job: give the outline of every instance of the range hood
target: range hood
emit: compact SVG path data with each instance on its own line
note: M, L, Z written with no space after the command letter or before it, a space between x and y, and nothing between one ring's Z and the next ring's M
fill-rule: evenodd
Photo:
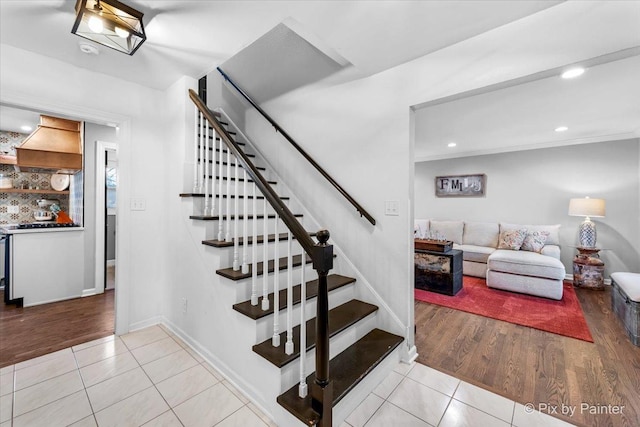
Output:
M16 147L16 169L21 171L42 170L54 170L61 173L73 174L82 169L82 155L81 122L48 116L41 114L39 127L25 139L22 144Z

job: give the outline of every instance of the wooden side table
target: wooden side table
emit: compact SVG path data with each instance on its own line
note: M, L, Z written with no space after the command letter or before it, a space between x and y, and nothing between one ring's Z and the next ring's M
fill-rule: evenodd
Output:
M593 248L577 247L578 253L574 259L573 264L573 286L597 290L604 290L604 270L605 266L604 262L600 259L598 254L600 250L599 248Z

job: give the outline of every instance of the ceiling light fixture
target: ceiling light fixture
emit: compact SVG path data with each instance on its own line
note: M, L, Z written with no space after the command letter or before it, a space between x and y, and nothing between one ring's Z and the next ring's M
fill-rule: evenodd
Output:
M451 148L455 147L458 145L454 142L449 142L447 146Z
M77 35L126 54L133 55L146 39L143 22L141 22L144 14L116 0L77 0L75 8L76 12L76 18L71 32Z
M581 75L585 72L585 69L581 67L574 67L576 68L572 68L565 71L561 74L561 77L565 79L570 79L575 78Z
M568 130L568 127L564 126L560 126L556 128L555 127L555 132L564 132Z

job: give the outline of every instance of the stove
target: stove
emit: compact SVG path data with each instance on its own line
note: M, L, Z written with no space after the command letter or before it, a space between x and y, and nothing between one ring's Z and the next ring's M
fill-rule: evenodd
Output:
M44 222L40 223L36 223L18 224L15 229L29 229L50 228L73 227L77 227L80 226L74 223L69 223Z

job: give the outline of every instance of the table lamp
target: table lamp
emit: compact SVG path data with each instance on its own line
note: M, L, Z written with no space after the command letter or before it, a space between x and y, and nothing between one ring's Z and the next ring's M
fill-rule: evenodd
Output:
M570 199L569 210L568 214L571 216L584 216L585 220L581 224L579 228L579 234L580 246L588 248L595 248L597 236L595 223L591 221L590 217L605 217L605 201L602 199L592 199L587 197L585 198L576 198Z

